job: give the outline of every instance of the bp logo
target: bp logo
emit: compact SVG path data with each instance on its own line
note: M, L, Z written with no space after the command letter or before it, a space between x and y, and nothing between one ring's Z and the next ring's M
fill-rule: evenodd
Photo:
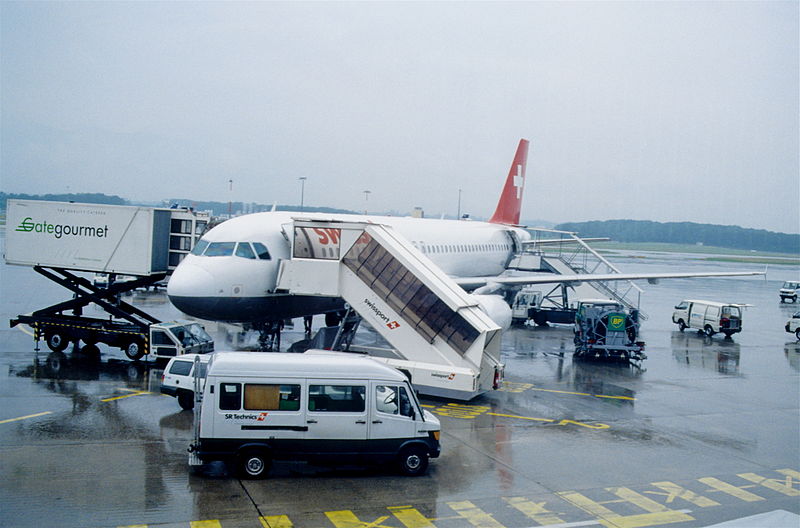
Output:
M608 318L608 331L624 331L625 329L626 316L622 314L610 314Z

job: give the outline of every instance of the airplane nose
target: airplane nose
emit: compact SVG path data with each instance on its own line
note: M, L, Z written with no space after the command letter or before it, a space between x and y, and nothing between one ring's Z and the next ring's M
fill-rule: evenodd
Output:
M200 316L200 312L205 312L205 306L215 295L215 282L213 277L208 271L194 264L184 262L176 268L169 280L167 286L167 295L174 306L186 314Z

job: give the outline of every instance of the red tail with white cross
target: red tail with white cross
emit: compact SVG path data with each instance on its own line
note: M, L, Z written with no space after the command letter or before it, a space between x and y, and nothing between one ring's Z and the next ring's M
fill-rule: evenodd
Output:
M515 225L519 225L523 191L525 180L525 174L529 142L527 139L521 139L512 164L496 209L489 222L494 223Z

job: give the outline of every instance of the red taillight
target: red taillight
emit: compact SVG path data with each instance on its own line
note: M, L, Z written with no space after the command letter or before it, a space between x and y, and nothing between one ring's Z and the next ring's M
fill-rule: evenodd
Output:
M502 372L500 369L496 368L495 367L495 371L493 385L493 389L496 390L500 387L500 383L502 379Z
M588 342L588 344L595 344L596 342L596 340L594 339L590 339L586 342Z

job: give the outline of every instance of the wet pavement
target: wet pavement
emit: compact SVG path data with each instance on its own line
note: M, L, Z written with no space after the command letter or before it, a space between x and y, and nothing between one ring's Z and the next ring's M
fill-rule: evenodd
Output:
M158 394L162 365L129 362L120 351L101 346L101 357L83 355L80 351L50 352L42 342L37 353L31 335L0 325L0 509L3 526L110 527L140 525L171 527L362 527L517 528L545 525L580 526L701 526L779 509L800 513L800 344L782 326L799 305L780 304L777 292L783 280L800 278L798 267L771 266L767 278L673 280L643 287L642 307L649 317L641 327L648 357L641 368L572 361L572 330L568 327L514 328L505 334L502 349L507 381L502 389L464 404L432 399L422 402L442 419L442 454L423 477L403 478L384 468L320 468L298 463L276 463L268 480L243 482L229 475L223 465L211 465L199 474L190 474L185 451L192 435L192 412L181 411L175 399ZM744 331L730 339L678 332L671 320L672 307L685 297L753 304L744 313ZM69 293L27 268L0 265L0 317L3 321L67 298ZM763 269L752 265L701 262L689 257L629 252L634 258L611 259L625 271L668 271L672 265L692 271ZM180 318L163 293L138 292L126 300L163 319ZM219 351L249 344L228 327L208 324ZM302 320L283 334L283 349L302 337ZM359 337L366 343L377 339L368 331Z

